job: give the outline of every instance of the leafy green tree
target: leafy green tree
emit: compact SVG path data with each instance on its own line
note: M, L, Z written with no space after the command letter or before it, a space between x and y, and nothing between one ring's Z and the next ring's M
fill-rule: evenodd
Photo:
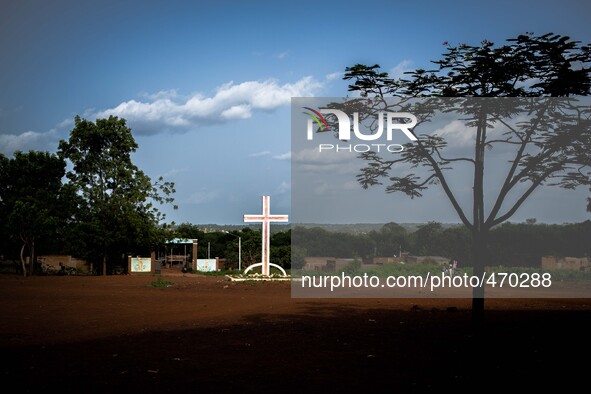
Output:
M223 231L224 235L226 235L222 238L223 246L225 247L223 256L224 255L226 259L229 264L228 267L236 268L240 267L242 270L242 258L241 254L242 250L242 239L243 235L241 231L234 230L232 231Z
M196 239L200 240L204 238L205 232L196 225L189 223L182 223L175 227L175 236L180 238L189 239Z
M226 247L225 239L227 235L222 232L213 231L215 232L204 232L203 236L199 240L199 246L198 255L202 258L210 258L221 257L225 255L225 251Z
M10 205L7 199L7 195L10 189L9 182L11 182L12 177L8 174L10 162L10 159L4 155L0 153L0 237L1 235L0 241L1 243L0 248L0 254L5 257L10 254L9 251L13 248L11 234L7 225L8 219L8 215L10 212Z
M470 251L471 236L470 231L464 226L459 225L447 228L441 233L440 238L437 243L440 248L436 254L440 256L444 256L458 261L460 265L464 265L464 263L470 261L471 249Z
M291 246L287 245L283 245L279 246L270 246L270 262L278 265L286 269L291 269Z
M262 236L260 231L255 231L249 228L244 228L242 232L242 239L241 241L242 251L241 255L242 259L242 267L245 268L253 264L260 262L262 257L261 254Z
M275 246L279 247L280 246L287 246L291 245L291 229L290 229L286 231L278 231L271 234L270 241L272 247Z
M591 221L571 224L539 224L526 221L525 223L505 223L491 230L490 235L490 252L491 260L501 265L508 266L514 265L539 267L543 255L564 256L588 256L591 252L591 246L589 242L591 238Z
M380 257L388 257L399 256L402 250L407 250L408 246L406 238L407 237L406 230L401 226L395 223L391 222L386 224L378 231L373 230L369 232L369 236L375 245L375 256Z
M307 253L306 249L298 245L295 245L291 246L291 258L290 256L291 262L290 260L292 269L301 270L305 265L305 259L307 255Z
M531 124L527 128L513 129L502 138L489 138L490 120L473 105L470 121L476 132L472 157L449 158L441 153L447 144L442 136L424 136L413 144L407 144L407 151L391 160L383 159L371 151L360 155L368 164L357 177L364 188L387 182L386 192L402 192L411 197L421 197L423 191L431 185L440 185L464 226L469 229L472 239L472 261L475 275L482 275L487 259L488 234L491 228L509 219L531 195L534 191L546 183L570 189L591 183L588 171L590 164L591 135L588 131L589 115L581 112L578 121L586 126L582 128L544 129L547 123ZM442 59L433 62L435 66L432 70L418 69L409 73L407 78L393 79L377 65L370 66L359 64L347 68L344 79L350 81L349 90L370 98L397 97L401 98L418 97L555 97L588 95L591 87L590 69L591 55L590 47L568 37L551 33L538 36L526 34L507 40L506 44L498 46L486 39L478 45L448 45ZM510 167L491 207L485 207L484 181L486 152L496 145L515 152ZM463 209L448 182L448 170L458 163L471 164L473 193L470 211ZM475 287L473 298L473 317L478 323L484 318L484 287ZM427 174L416 172L403 177L390 176L391 168L398 163L407 164L411 169L424 168ZM509 193L519 193L519 197L506 209ZM537 118L543 120L547 113L540 111ZM555 114L561 110L558 104Z
M85 242L87 254L91 261L102 260L102 274L107 274L107 260L124 259L128 254L149 251L164 238L164 231L157 225L166 218L158 209L157 204L173 203L174 183L164 181L162 177L154 182L132 162L131 155L138 147L131 130L124 119L112 116L107 119L98 119L94 122L75 116L75 124L68 141L62 140L59 144L59 156L72 163L72 170L65 174L81 198L81 209L78 217L80 236Z
M435 222L432 221L419 227L414 234L415 238L415 244L414 248L417 255L437 255L441 249L440 241L442 237L440 236L443 232L443 227L441 223Z
M291 269L291 229L286 231L280 231L272 234L270 241L270 262L281 266L286 269Z
M306 256L316 256L346 258L358 258L367 261L373 253L375 249L375 241L367 234L355 234L339 232L332 232L319 227L306 228L301 226L296 226L291 233L293 244L300 247L298 253L307 253Z
M0 207L2 222L5 226L5 233L9 234L12 238L21 242L20 258L22 267L23 275L27 276L27 270L25 266L25 252L31 261L29 272L33 274L34 268L36 243L40 240L56 238L63 234L74 212L73 203L76 199L73 189L61 182L65 172L65 162L56 155L45 152L31 151L27 153L16 151L12 160L0 154Z

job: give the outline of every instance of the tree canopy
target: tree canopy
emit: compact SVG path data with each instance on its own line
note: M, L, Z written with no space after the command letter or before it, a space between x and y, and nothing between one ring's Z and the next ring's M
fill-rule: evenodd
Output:
M473 130L474 148L470 157L449 157L445 138L439 134L417 135L418 142L406 144L404 152L394 157L382 157L373 152L362 153L360 157L368 163L358 175L358 181L365 188L385 183L387 192L402 192L412 197L421 197L423 190L433 185L440 185L462 222L472 233L472 258L476 276L482 273L487 259L488 234L491 228L509 219L531 195L533 191L546 184L568 188L591 184L591 160L588 153L591 148L590 117L589 106L577 106L576 97L588 95L591 88L591 48L569 37L551 33L540 35L529 33L509 39L501 46L484 39L479 45L451 45L447 43L441 59L433 61L433 69L417 69L398 79L392 78L376 64L371 66L359 64L346 68L344 79L350 81L349 91L360 93L360 101L371 102L369 114L391 109L383 98L444 98L452 111L459 106L467 127ZM485 206L485 165L488 151L496 147L513 151L508 170L491 206ZM519 125L504 123L508 130L501 136L491 134L493 123L502 123L504 117L515 115L515 111L496 106L494 113L484 111L481 102L466 100L453 101L454 98L495 98L500 97L519 97L519 109L530 113L530 121ZM448 181L449 171L459 163L471 167L472 200L470 209L461 206L452 187ZM484 311L484 288L474 288L475 310ZM403 177L392 173L393 166L406 163L411 172ZM535 101L541 97L574 97L573 100ZM521 194L507 207L508 195L512 192ZM421 120L428 121L428 115Z
M166 217L158 210L158 204L173 203L174 184L161 178L154 182L132 162L131 156L138 146L125 120L113 116L93 122L77 116L68 141L62 140L59 144L59 156L72 163L72 170L65 174L81 198L78 221L80 234L89 258L102 257L102 272L106 275L108 259L121 260L131 253L140 251L149 252L164 236L163 230L158 226Z
M21 243L20 257L23 273L26 277L27 268L25 264L25 252L28 252L28 256L32 262L35 256L35 243L41 239L48 238L48 234L54 234L71 219L72 209L76 199L73 189L61 182L65 172L65 162L56 155L45 152L32 151L26 152L16 151L11 159L0 154L0 214L5 233L9 235L12 239ZM32 263L29 268L29 273L34 272Z

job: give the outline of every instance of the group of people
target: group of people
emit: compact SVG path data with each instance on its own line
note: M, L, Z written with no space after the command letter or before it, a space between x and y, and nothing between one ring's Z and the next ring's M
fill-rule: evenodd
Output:
M444 275L454 276L458 267L458 263L457 259L453 258L446 264L442 264L442 271Z

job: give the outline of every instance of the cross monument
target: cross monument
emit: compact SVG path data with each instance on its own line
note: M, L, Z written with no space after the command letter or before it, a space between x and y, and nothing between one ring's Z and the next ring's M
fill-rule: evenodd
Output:
M280 269L286 277L285 271L278 265L270 263L270 222L288 222L288 215L274 215L270 214L270 196L263 196L262 205L262 215L254 215L248 214L244 215L244 222L262 222L262 263L254 264L248 267L245 273L256 266L262 266L262 275L269 276L270 274L270 266L274 266Z

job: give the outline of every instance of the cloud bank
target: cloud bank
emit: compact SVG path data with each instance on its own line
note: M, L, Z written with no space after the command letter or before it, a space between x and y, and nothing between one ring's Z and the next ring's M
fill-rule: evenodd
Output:
M116 106L96 113L92 116L99 118L103 118L113 115L126 119L137 134L149 135L164 131L184 133L198 126L224 123L229 121L249 118L257 111L272 111L291 102L291 97L313 96L323 85L308 75L294 83L279 84L276 80L271 79L263 81L248 81L237 84L229 82L218 87L212 95L208 96L198 93L185 98L179 98L175 91L160 92L150 95L145 95L145 101L130 100L123 102Z
M324 85L308 75L293 83L280 84L274 79L259 81L248 81L237 84L231 81L220 86L209 96L199 93L183 97L174 89L161 91L151 94L143 93L138 100L129 100L104 110L85 110L83 117L92 121L112 115L126 119L136 135L152 135L163 132L184 133L194 130L198 127L226 123L231 121L251 118L255 112L271 112L283 106L290 105L292 97L315 96ZM73 117L65 119L48 132L29 131L19 134L4 134L0 129L0 153L11 155L17 150L24 151L35 150L52 151L56 150L59 139L68 137L66 133L74 126Z
M50 130L50 131L43 133L28 131L18 135L14 134L0 134L0 152L10 157L16 150L26 152L30 150L49 151L55 151L59 139L55 130Z

